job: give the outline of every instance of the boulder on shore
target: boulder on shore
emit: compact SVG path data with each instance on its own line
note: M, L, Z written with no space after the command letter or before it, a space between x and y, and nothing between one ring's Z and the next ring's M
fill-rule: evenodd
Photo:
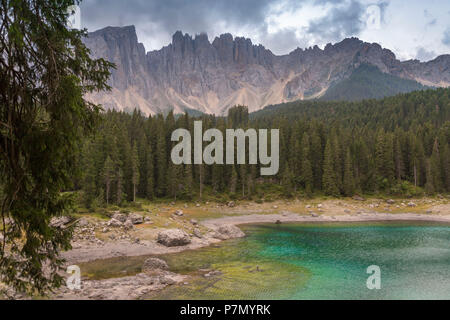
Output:
M148 258L148 259L144 261L144 263L142 267L142 271L145 272L149 272L157 270L167 270L170 268L169 267L165 261L161 259L157 258Z
M352 198L353 200L360 201L364 201L366 200L362 197L358 195L354 195Z
M182 210L176 210L174 214L177 216L183 216L184 214Z
M89 225L89 221L86 219L82 218L77 221L77 226L80 227L87 227Z
M203 237L201 232L200 229L196 228L194 228L193 233L194 236L198 238L202 238Z
M231 208L235 207L235 202L233 201L229 201L227 204L227 206Z
M114 218L113 218L107 222L107 226L114 227L121 227L123 225L122 222Z
M50 222L50 226L56 228L64 228L65 226L66 225L72 221L73 220L69 217L67 216L63 216L61 217L56 217L52 218Z
M125 223L123 224L125 229L126 230L130 230L134 228L133 221L132 223L131 219L127 219Z
M168 229L159 232L157 238L157 242L167 247L180 246L186 245L192 242L188 234L182 230L178 229Z
M115 219L121 222L121 223L125 223L126 219L127 221L127 216L124 214L119 213L115 213L112 217L112 219Z
M128 219L131 220L131 221L133 225L142 224L144 221L144 219L142 215L135 213L131 213L130 215L129 213Z

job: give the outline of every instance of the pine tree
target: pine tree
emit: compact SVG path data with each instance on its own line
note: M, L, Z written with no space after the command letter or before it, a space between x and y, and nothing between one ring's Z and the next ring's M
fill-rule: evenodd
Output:
M303 184L305 191L307 195L311 195L314 187L313 174L312 168L310 160L310 150L309 135L305 133L302 139L303 153L302 151L301 173L301 180Z
M395 146L394 155L395 161L396 177L398 181L402 180L405 174L405 167L404 165L402 151L399 139L400 138L396 138L394 148Z
M193 178L192 165L185 165L184 170L184 194L187 200L188 198L188 200L192 199L192 192Z
M237 173L235 168L235 164L234 166L233 164L231 172L230 185L230 192L231 194L235 194L236 193L237 181Z
M351 196L354 194L355 188L354 177L352 168L353 168L351 156L350 151L351 150L347 149L345 160L344 171L344 178L343 184L344 194L347 196Z
M114 176L114 164L110 157L108 156L107 156L104 167L103 172L103 177L105 185L105 190L106 204L108 207L109 203L110 195L111 184L113 180Z
M335 169L334 163L334 159L332 145L329 139L326 144L324 156L323 182L322 183L323 187L323 191L328 195L337 196L339 195L339 190L336 181Z
M201 200L203 196L204 180L204 166L205 165L201 164L199 166L198 164L199 180L199 197Z
M385 176L385 153L386 145L384 137L384 131L380 129L377 134L377 135L375 143L375 160L376 172L378 180L378 185L381 186L382 180Z
M123 172L121 168L117 168L119 169L116 169L116 201L119 206L122 202L123 196Z
M162 116L158 116L158 123L156 137L157 140L156 145L156 177L156 189L158 197L162 197L166 195L167 186L166 167L167 162L166 159L166 142L164 129L163 122L164 120Z
M150 200L153 200L154 194L154 172L153 159L153 155L151 151L151 144L148 149L148 152L146 156L146 198Z
M333 158L334 156L333 163L334 170L336 182L335 183L339 191L339 194L343 187L343 158L341 154L341 149L339 141L339 139L336 133L332 132L331 136L332 142Z
M245 186L247 178L247 174L246 165L239 165L239 174L241 185L241 186L242 197L245 197Z
M431 195L435 193L435 189L434 182L431 165L431 161L429 158L426 162L426 180L425 189L427 193L427 194Z
M137 144L135 143L132 148L131 163L132 178L133 192L133 202L136 202L136 198L137 186L139 182L140 177L139 166L139 161L137 148Z
M285 166L284 164L284 169L282 177L282 184L285 196L290 197L293 195L294 188L293 181L294 176L291 170L288 162L286 161Z
M86 143L84 151L83 165L84 169L83 178L83 203L86 208L90 208L93 202L97 195L96 180L96 170L94 160L94 149L92 143Z
M313 188L314 189L322 190L323 156L323 151L324 151L322 142L321 138L316 129L312 129L313 131L310 137L311 144L310 153L310 160L312 168L314 181Z
M442 177L441 162L438 139L436 138L434 143L433 148L432 154L430 160L430 168L431 172L430 172L433 185L436 192L441 192L442 190Z
M444 177L445 187L447 192L450 192L450 147L448 143L443 145L445 146L444 147L442 153L442 164Z

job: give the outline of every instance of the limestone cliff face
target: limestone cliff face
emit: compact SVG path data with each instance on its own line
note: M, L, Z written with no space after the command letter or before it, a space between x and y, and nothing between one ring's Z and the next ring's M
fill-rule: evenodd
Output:
M93 57L103 57L116 64L116 69L112 71L110 84L113 88L112 92L92 95L89 98L109 108L124 110L140 109L148 115L173 109L177 112L183 112L186 107L208 113L225 114L229 108L237 104L246 104L252 112L267 105L290 101L317 97L324 93L330 85L350 76L353 70L363 63L367 63L377 66L381 71L405 78L415 80L427 85L442 86L450 86L450 55L441 56L432 61L424 63L417 61L399 62L393 53L377 44L365 43L354 37L333 45L329 44L322 50L316 46L305 50L299 48L287 55L277 56L261 45L254 45L249 39L223 34L210 42L206 34L200 34L193 37L179 31L174 34L171 43L162 49L146 53L143 45L139 43L133 26L126 27L109 27L89 34L84 43L91 49Z

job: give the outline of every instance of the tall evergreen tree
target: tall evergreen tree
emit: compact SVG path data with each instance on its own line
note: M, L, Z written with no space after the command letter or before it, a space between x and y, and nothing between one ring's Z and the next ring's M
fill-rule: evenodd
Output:
M74 200L63 191L73 188L73 177L79 173L76 161L84 135L92 133L97 121L100 107L84 99L88 94L108 89L109 70L113 65L102 59L93 60L82 39L87 31L67 28L67 21L70 7L79 1L23 0L1 0L0 5L0 132L0 183L2 187L0 215L1 222L10 217L14 224L10 228L2 228L0 251L0 282L18 291L43 294L47 290L61 285L63 281L61 273L65 264L59 253L70 248L71 228L63 229L53 227L50 222L54 218L65 214Z
M343 186L344 194L347 196L351 196L354 194L355 188L354 177L352 168L353 168L351 156L350 151L351 150L347 149L345 160L344 171L344 177Z
M335 168L334 161L333 150L330 139L326 144L324 156L323 182L322 183L325 194L335 196L339 196L339 190L338 186L336 182Z
M114 176L114 164L110 157L108 155L104 166L103 172L103 176L105 187L105 193L106 205L109 205L110 194L111 184L113 180Z
M137 201L136 200L137 185L138 185L140 177L139 166L139 161L137 148L137 144L135 142L132 148L131 161L132 180L133 190L133 202Z

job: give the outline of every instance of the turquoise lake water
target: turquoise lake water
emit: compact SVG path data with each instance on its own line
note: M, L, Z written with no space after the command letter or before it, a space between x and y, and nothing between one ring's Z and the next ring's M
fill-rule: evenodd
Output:
M160 292L144 297L150 299L450 299L450 225L419 222L373 222L367 223L338 223L269 225L265 224L240 227L246 232L246 238L225 241L215 246L162 256L168 263L172 271L190 276L186 284L170 286ZM99 261L85 265L81 268L93 277L101 278L138 273L146 257L122 258ZM369 290L366 285L367 267L377 265L381 270L381 289ZM206 278L204 269L217 270L222 274Z
M404 299L450 299L450 226L421 223L391 222L387 223L355 224L312 224L260 225L244 227L247 238L225 242L218 248L206 248L175 255L166 255L170 265L180 272L191 272L200 267L208 267L222 271L223 275L212 279L199 278L188 285L170 287L154 298L169 299L177 298L208 299ZM381 270L381 289L369 290L366 285L367 278L371 275L366 272L370 265L378 265Z

